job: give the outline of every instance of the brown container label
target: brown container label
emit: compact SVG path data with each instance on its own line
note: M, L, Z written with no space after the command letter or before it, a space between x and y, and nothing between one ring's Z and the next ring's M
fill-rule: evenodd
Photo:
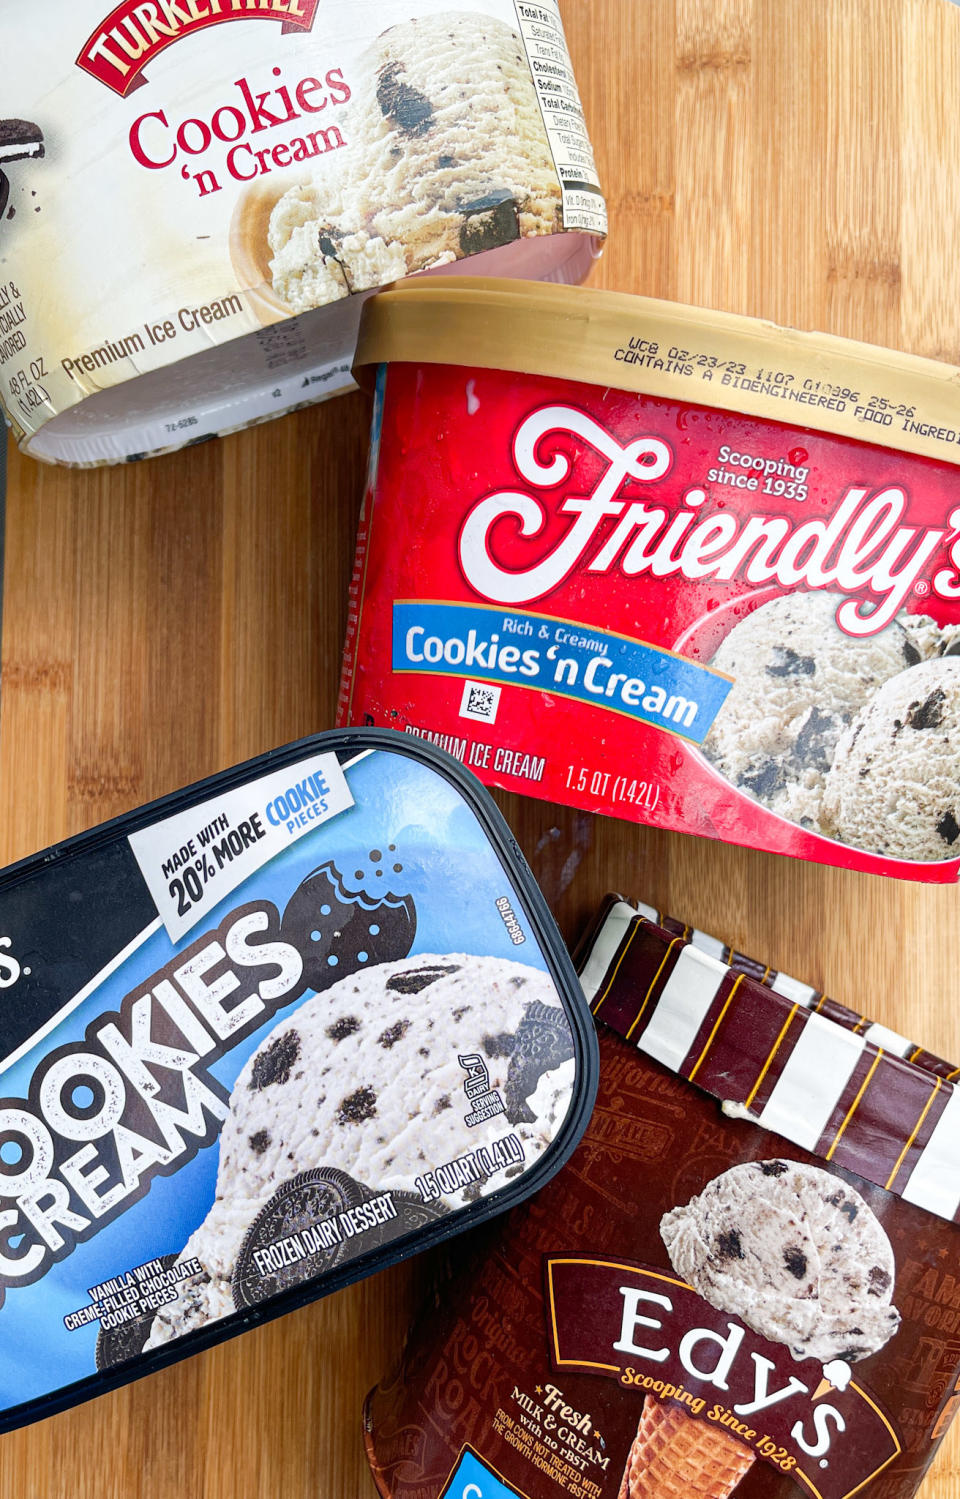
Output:
M367 1404L367 1436L375 1478L385 1499L476 1499L471 1483L484 1499L621 1499L735 1495L737 1499L848 1499L908 1499L916 1493L960 1395L960 1227L742 1118L726 1118L717 1099L643 1054L601 1025L601 1077L597 1105L582 1144L553 1182L482 1240L475 1259L441 1290L434 1309L414 1327L400 1373L380 1385ZM752 1203L787 1174L813 1191L826 1212L854 1213L844 1259L883 1289L877 1298L852 1289L841 1318L850 1340L870 1335L869 1344L788 1342L750 1324L763 1322L743 1285ZM727 1310L710 1302L716 1288L674 1268L666 1245L667 1221L691 1220L717 1183L735 1183L741 1173L756 1174L756 1190L743 1198L741 1261L729 1226L732 1269L740 1279ZM779 1217L775 1242L794 1265L796 1236ZM804 1231L817 1239L817 1207L811 1207ZM799 1280L795 1313L807 1303Z

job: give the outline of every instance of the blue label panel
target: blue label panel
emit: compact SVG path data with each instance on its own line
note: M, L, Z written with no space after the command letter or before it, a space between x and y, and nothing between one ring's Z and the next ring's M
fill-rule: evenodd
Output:
M487 1468L472 1452L465 1451L440 1499L521 1499L517 1491L507 1485Z
M164 1075L164 1096L177 1101L231 1095L247 1061L279 1024L331 985L323 973L334 956L337 970L349 975L386 958L368 950L367 936L398 943L387 956L456 953L515 960L518 950L497 902L504 899L519 915L526 907L485 828L456 785L413 757L377 749L344 766L354 805L284 848L222 900L198 927L173 944L159 919L147 920L127 952L64 1008L61 1020L2 1068L3 1095L10 1107L37 1095L34 1078L53 1054L87 1056L107 1021L116 1022ZM15 1199L2 1198L7 1223L0 1245L0 1411L45 1397L96 1373L101 1335L126 1327L124 1300L133 1294L134 1271L164 1256L180 1254L215 1202L219 1163L219 1120L199 1106L174 1129L170 1170L135 1147L120 1182L112 1120L89 1146L116 1197L114 1206L39 1263L40 1277L21 1283L10 1270L11 1259L49 1241L25 1235ZM248 992L262 1002L247 1025L191 1061L154 1061L155 1024L172 1021L153 989L180 957L252 905L284 925L284 938L301 952L306 982L265 1002L254 978ZM100 847L70 863L71 888L88 894L84 912L97 901L103 851ZM138 1092L131 1081L125 1093L139 1130L159 1131L152 1092ZM528 924L520 955L525 966L545 972L547 959ZM348 913L334 954L319 940L342 908ZM143 1030L124 1017L133 1003L148 1007ZM41 970L56 981L57 968L45 961ZM0 1159L9 1170L9 1145L0 1146ZM272 982L276 965L263 970ZM71 1197L72 1212L83 1205Z
M536 614L450 603L401 601L393 605L393 670L470 678L529 688L624 714L698 744L703 742L733 682L710 668L644 642Z

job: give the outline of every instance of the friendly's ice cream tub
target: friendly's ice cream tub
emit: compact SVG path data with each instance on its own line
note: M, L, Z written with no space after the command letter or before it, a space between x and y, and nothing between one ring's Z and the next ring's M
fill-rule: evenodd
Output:
M906 1499L915 1494L960 1400L957 1282L960 1254L960 1153L956 1145L957 1075L895 1034L702 934L612 898L583 947L582 980L601 1030L600 1091L587 1134L565 1168L540 1194L493 1228L413 1331L400 1370L371 1393L364 1424L373 1473L384 1499L797 1499Z
M853 868L936 882L956 881L960 862L960 371L926 360L733 316L606 292L469 280L411 284L376 298L365 308L357 364L376 387L373 451L358 540L339 721L390 725L447 747L488 783L596 812Z
M255 422L348 388L360 302L368 291L414 272L450 267L469 255L490 274L579 280L588 271L606 227L606 214L556 0L355 0L339 6L312 0L120 0L49 0L42 6L6 6L0 24L5 118L0 118L0 400L24 448L38 458L84 466L141 457Z
M445 755L376 729L316 736L259 758L20 863L0 875L0 988L6 992L0 1041L0 1328L11 1357L0 1372L0 1428L10 1428L131 1379L328 1292L492 1215L541 1185L570 1153L585 1126L596 1084L595 1037L575 974L537 888L486 791Z

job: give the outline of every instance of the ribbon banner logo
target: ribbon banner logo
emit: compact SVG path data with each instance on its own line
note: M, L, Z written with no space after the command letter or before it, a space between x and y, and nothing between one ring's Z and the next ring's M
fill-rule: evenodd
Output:
M222 22L254 19L279 21L282 33L312 30L320 0L122 0L85 42L76 59L77 65L122 98L148 82L143 71L159 53L181 38Z

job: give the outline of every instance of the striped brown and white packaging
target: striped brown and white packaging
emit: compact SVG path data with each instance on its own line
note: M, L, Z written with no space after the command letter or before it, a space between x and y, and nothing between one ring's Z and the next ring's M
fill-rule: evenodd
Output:
M820 993L648 908L610 897L581 944L577 965L600 1031L601 1075L597 1106L581 1146L552 1184L497 1225L412 1331L401 1369L369 1397L364 1426L373 1473L384 1499L639 1499L647 1495L750 1499L909 1499L917 1490L960 1397L960 1070Z

